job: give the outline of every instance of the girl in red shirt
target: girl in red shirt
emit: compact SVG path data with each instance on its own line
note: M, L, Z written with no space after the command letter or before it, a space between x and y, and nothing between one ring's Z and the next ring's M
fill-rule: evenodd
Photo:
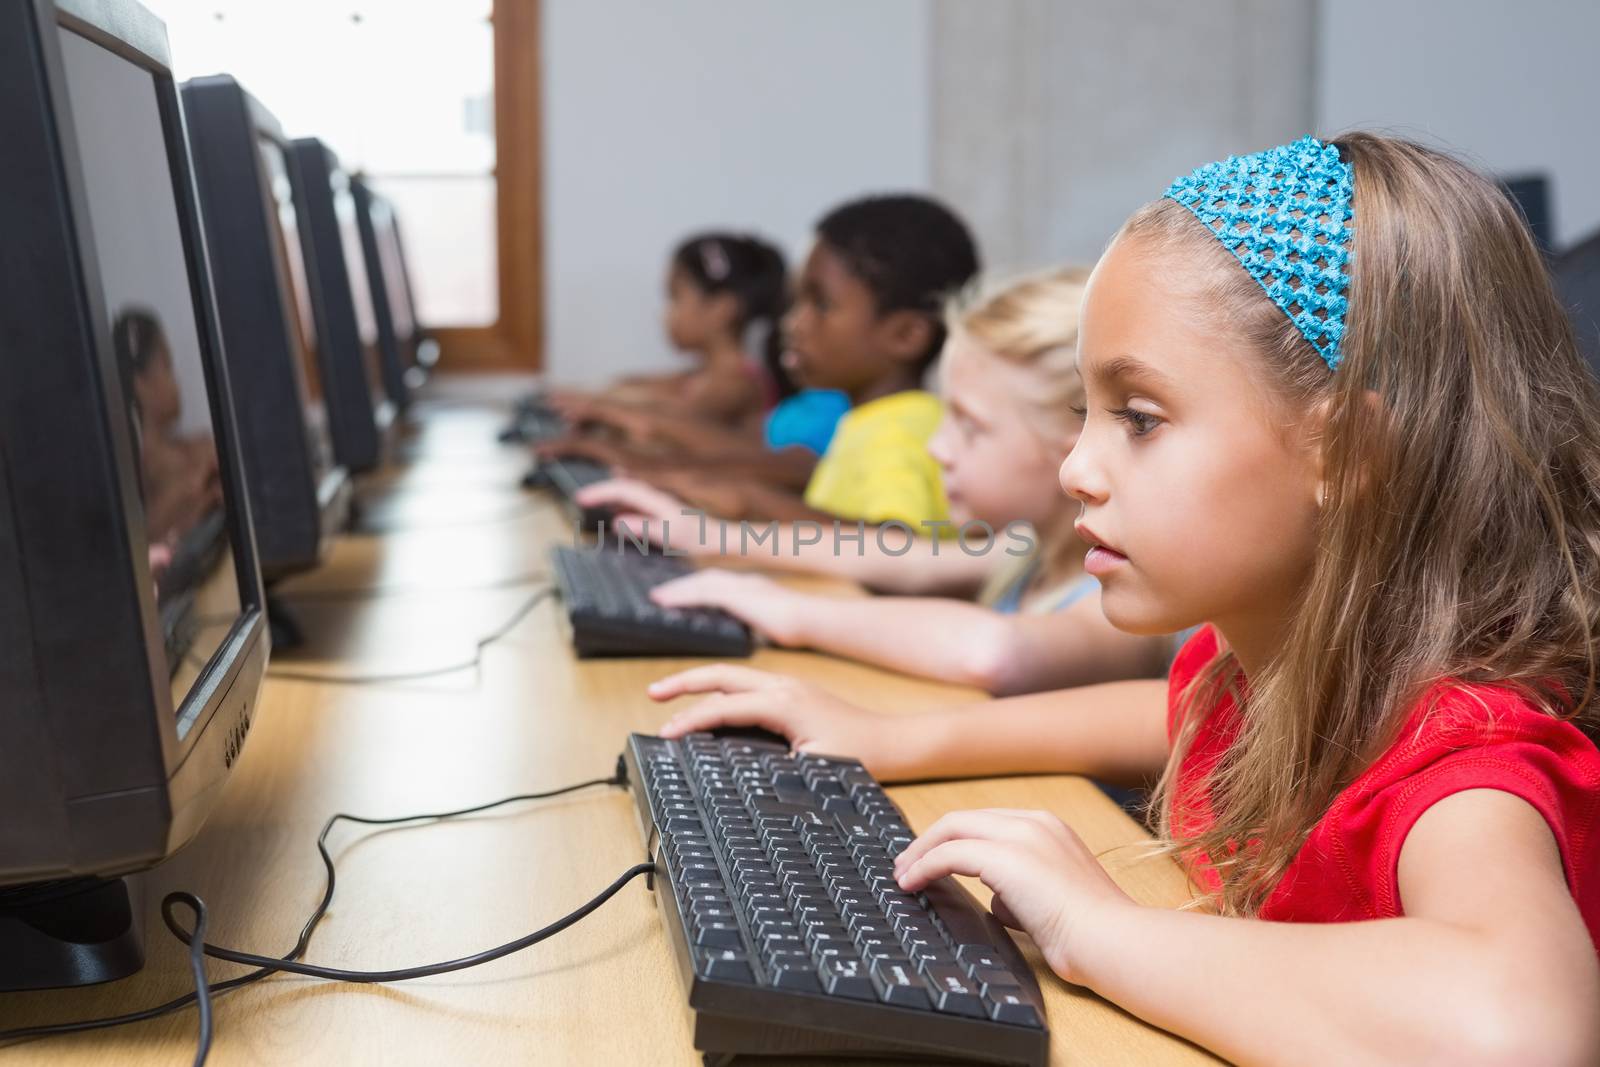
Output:
M911 892L951 872L978 877L993 889L996 915L1032 935L1056 973L1233 1060L1254 1063L1593 1063L1600 1059L1600 755L1596 748L1600 599L1600 394L1577 356L1567 320L1519 214L1496 185L1437 152L1403 141L1357 133L1326 144L1312 139L1201 168L1126 222L1091 277L1082 314L1079 359L1089 402L1085 430L1061 470L1111 623L1138 634L1198 627L1164 682L1123 682L930 713L911 723L857 708L799 681L733 667L702 667L656 684L653 696L715 692L662 729L670 736L724 722L781 730L801 748L857 755L883 779L1072 771L1114 781L1156 780L1152 809L1164 847L1187 861L1208 906L1172 912L1136 905L1062 821L1042 811L967 811L943 817L896 859L900 884Z

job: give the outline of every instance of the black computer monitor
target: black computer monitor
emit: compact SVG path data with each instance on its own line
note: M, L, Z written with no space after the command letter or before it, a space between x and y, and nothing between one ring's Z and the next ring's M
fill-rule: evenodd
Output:
M354 474L380 467L386 456L397 409L384 386L378 325L362 247L357 207L349 178L333 152L315 137L291 141L291 164L302 199L298 218L318 335L325 349L323 391L328 405L336 457Z
M363 252L378 329L384 381L389 396L401 411L409 406L411 392L419 367L417 350L420 339L394 210L388 201L374 192L361 177L353 176L351 186L356 202Z
M232 78L226 75L193 79L183 86L182 95L211 254L212 274L231 378L240 396L250 399L238 411L261 570L266 582L315 567L348 515L351 483L346 470L335 461L322 397L311 389L322 377L307 366L317 351L306 321L310 299L300 247L286 141L277 120Z
M0 279L0 750L0 990L86 983L121 976L142 966L142 912L118 876L150 867L190 840L213 809L252 721L268 651L263 598L201 225L163 24L132 0L15 0L0 5Z
M1600 230L1552 259L1551 267L1557 290L1570 315L1579 349L1593 372L1600 378Z
M1550 204L1549 179L1546 175L1535 174L1502 178L1502 185L1519 208L1539 249L1548 256L1555 250L1554 228Z
M399 276L404 286L404 294L413 333L412 347L415 359L414 366L407 371L407 379L414 390L425 383L438 362L440 353L438 342L430 335L418 311L411 261L403 234L404 230L398 212L391 210L389 216L393 255L399 269Z

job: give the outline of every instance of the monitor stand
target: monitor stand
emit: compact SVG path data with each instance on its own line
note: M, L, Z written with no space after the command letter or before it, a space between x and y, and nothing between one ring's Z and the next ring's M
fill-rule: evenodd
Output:
M305 640L303 629L286 604L269 589L266 598L266 609L273 651L285 651L300 648Z
M82 878L0 889L0 992L8 992L92 985L131 976L144 966L142 887L133 879Z

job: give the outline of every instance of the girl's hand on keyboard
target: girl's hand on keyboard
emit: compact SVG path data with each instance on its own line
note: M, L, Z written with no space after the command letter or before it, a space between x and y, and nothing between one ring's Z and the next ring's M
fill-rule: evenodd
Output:
M617 515L608 525L612 531L631 536L648 538L650 542L669 547L690 554L711 553L717 543L716 527L722 520L708 517L704 512L693 509L677 498L641 481L627 478L614 478L585 487L573 496L582 507L610 507Z
M806 597L762 575L739 573L718 569L706 569L664 583L651 590L651 600L665 607L676 608L706 607L723 609L778 645L793 645L801 642L799 616L806 606Z
M729 664L717 664L688 670L653 683L647 691L653 699L664 701L691 694L712 694L670 718L659 730L662 737L673 738L722 726L756 726L785 736L796 751L856 758L882 781L904 776L915 768L902 766L904 747L895 744L893 725L896 719L849 703L808 682L787 676Z
M895 875L902 889L913 893L952 873L978 878L994 892L992 911L1007 926L1030 933L1052 969L1065 980L1082 983L1086 953L1092 951L1093 930L1112 928L1107 916L1138 907L1114 882L1075 831L1048 812L1007 809L953 812L936 821L895 859Z

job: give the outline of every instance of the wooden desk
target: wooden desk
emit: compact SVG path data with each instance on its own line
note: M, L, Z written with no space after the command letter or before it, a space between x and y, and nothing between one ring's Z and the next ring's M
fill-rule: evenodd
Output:
M267 954L286 952L322 889L314 836L332 811L379 816L452 808L609 774L627 731L653 731L666 714L643 694L644 684L681 665L669 660L578 662L570 652L558 606L547 601L485 654L481 672L401 685L358 687L269 680L253 730L221 806L192 845L146 877L149 959L142 974L104 988L0 997L0 1027L92 1017L153 1005L190 989L185 955L155 913L161 895L181 886L211 906L211 941ZM217 1000L213 1064L695 1064L686 1005L655 905L638 881L581 925L519 955L468 971L389 986L348 986L280 975ZM515 487L525 456L494 444L498 413L454 406L433 411L406 450L411 462L364 486L366 524L408 529L340 540L327 567L282 587L305 627L311 652L274 657L273 667L365 673L421 669L470 657L473 642L508 619L532 590L493 584L544 571L546 547L571 535L558 508ZM314 962L368 970L452 958L513 939L568 911L645 856L626 793L598 790L401 833L342 826L331 840L340 865L339 893L308 954ZM1042 807L1059 812L1098 851L1124 847L1108 861L1120 883L1142 902L1173 905L1186 898L1184 878L1168 860L1132 862L1144 832L1085 780L1061 775L892 788L914 827L952 809L992 805ZM1211 1063L1211 1057L1054 978L1036 956L1057 1064ZM193 1011L119 1030L32 1042L0 1051L0 1064L169 1065L189 1062L195 1043ZM973 694L811 654L765 650L752 663L805 675L863 704L905 710L970 699ZM328 593L376 586L389 594L371 599L327 599ZM213 982L243 970L212 961Z

